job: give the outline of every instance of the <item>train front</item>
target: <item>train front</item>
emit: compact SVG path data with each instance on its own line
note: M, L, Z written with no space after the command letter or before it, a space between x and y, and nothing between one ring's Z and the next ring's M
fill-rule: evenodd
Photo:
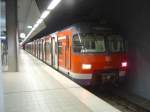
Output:
M98 33L79 33L73 36L72 41L72 48L71 67L71 74L74 79L79 83L83 85L88 85L95 84L93 85L108 83L116 83L125 79L128 65L127 59L126 46L126 41L117 33L110 32L104 31L106 32Z

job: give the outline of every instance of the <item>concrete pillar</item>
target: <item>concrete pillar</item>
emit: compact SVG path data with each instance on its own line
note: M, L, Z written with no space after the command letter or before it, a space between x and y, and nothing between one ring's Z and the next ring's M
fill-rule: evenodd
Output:
M2 68L1 63L2 65L1 58L0 59L0 112L4 112L4 108L3 99L3 79ZM0 40L0 57L1 57L1 39ZM0 1L0 17L1 15L1 2L3 1ZM1 21L0 23L0 37L1 35Z
M1 58L0 58L0 112L4 112L4 104L3 104L3 74L2 74L2 66L1 65L2 62L1 62ZM0 40L0 56L1 56L1 40ZM0 32L1 32L1 25L0 25ZM1 23L0 23L1 24Z
M8 71L11 72L17 72L18 70L18 55L17 51L18 37L17 32L18 34L17 23L17 0L6 0L6 27L8 42Z

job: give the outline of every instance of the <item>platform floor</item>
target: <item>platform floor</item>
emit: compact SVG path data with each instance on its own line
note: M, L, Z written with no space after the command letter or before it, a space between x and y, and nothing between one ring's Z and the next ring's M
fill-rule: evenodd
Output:
M81 87L50 67L45 64L26 52L22 50L20 50L19 57L19 72L15 73L7 72L4 73L4 84L5 100L4 98L5 104L5 112L121 112L107 103Z

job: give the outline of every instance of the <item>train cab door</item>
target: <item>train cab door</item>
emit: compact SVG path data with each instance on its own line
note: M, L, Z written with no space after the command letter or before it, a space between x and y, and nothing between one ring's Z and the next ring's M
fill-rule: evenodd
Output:
M66 36L65 45L65 69L66 67L69 71L70 69L70 50L69 39L69 35Z

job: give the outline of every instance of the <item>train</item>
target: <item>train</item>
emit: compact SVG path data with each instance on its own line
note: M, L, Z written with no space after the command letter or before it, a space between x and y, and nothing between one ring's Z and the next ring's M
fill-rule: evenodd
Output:
M117 83L125 79L127 74L128 67L127 48L127 43L126 39L123 38L118 31L114 31L112 28L105 25L92 24L82 23L78 23L63 29L47 35L35 40L29 42L24 44L24 49L31 54L52 67L62 72L67 76L76 82L82 85L94 85L106 83Z

